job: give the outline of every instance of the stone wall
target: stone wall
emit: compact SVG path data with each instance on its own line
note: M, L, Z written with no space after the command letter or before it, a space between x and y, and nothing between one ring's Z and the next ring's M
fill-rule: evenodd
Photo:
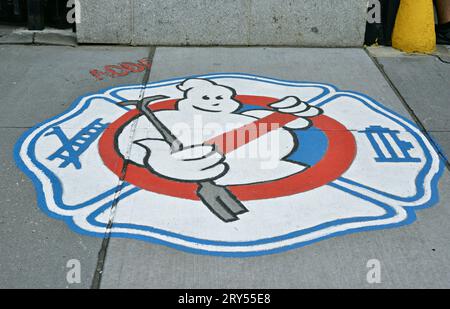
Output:
M81 0L81 22L78 26L78 42L83 43L98 43L144 45L254 45L283 46L309 46L332 47L362 46L365 32L367 0Z

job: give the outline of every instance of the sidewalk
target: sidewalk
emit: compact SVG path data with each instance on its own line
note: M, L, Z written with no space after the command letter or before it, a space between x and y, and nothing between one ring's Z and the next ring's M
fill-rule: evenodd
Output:
M92 286L104 288L412 288L450 288L450 190L449 163L446 155L450 154L450 86L450 66L433 56L404 55L385 48L369 49L261 48L197 48L84 46L72 47L62 46L0 45L1 99L0 109L1 163L2 168L0 210L0 288L88 288ZM367 95L401 116L414 122L431 146L435 148L444 167L439 183L439 200L433 208L416 211L417 219L399 227L357 232L322 240L303 247L268 255L232 258L187 252L166 244L162 241L149 241L120 237L103 238L108 228L102 225L94 232L83 231L80 216L68 221L48 209L39 209L38 200L50 200L50 196L36 196L36 179L24 174L15 164L14 146L28 129L68 110L69 106L79 98L111 87L146 83L146 71L150 72L148 83L189 76L216 73L242 73L290 81L308 81L333 85L342 90L347 90ZM94 170L87 178L73 177L60 190L65 194L72 188L67 204L72 205L89 198L86 193L94 187L99 192L109 187L112 195L106 198L110 206L98 216L107 221L111 209L117 208L116 220L121 219L126 205L139 207L139 196L124 201L116 195L131 193L131 187L124 185L116 175L102 177ZM366 280L368 260L379 259L382 267L382 283L371 285ZM81 284L69 284L66 279L67 261L77 259L81 264ZM83 128L61 123L62 128L74 135ZM133 72L118 68L120 63L134 63ZM149 57L152 69L142 70L142 59ZM357 132L367 128L357 126L348 130L361 141ZM175 221L174 217L161 218L161 225ZM450 52L443 50L440 58L449 60ZM108 67L116 72L114 77L103 73ZM423 194L434 194L424 185ZM393 186L401 188L409 186L398 182ZM362 168L360 174L370 174L370 170ZM129 88L120 94L131 96ZM89 178L100 179L94 186ZM111 116L121 113L112 108ZM365 199L359 206L369 207ZM410 197L416 193L410 189ZM205 208L204 215L210 217Z

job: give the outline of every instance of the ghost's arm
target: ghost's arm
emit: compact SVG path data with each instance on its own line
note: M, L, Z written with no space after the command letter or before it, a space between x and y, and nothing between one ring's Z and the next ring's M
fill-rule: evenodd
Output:
M207 145L200 145L186 146L181 150L175 152L155 127L144 117L140 117L137 125L133 133L131 125L123 134L128 137L133 134L133 140L130 151L126 147L122 153L129 153L129 160L134 163L144 167L148 169L152 172L162 177L170 179L186 181L197 181L212 180L224 174L228 170L228 166L224 162L224 156L216 151L213 146ZM160 112L159 116L162 118Z
M317 116L321 114L322 110L318 108L311 106L297 98L291 96L283 99L270 105L273 110L259 110L247 111L241 114L255 118L260 119L268 116L274 112L285 114L292 114L298 117L296 120L290 122L284 126L284 128L294 130L300 129L304 129L310 127L312 123L309 118Z

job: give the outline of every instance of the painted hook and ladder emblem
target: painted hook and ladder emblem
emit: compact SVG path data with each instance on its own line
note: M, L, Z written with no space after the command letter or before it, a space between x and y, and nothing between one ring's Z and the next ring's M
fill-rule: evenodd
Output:
M65 168L72 164L77 169L81 169L80 157L101 134L110 123L102 123L102 117L94 121L84 128L72 138L68 138L67 136L59 126L53 127L51 132L44 135L46 136L50 136L54 135L58 137L62 145L55 153L48 157L48 160L53 161L57 159L63 160L59 167L61 168Z

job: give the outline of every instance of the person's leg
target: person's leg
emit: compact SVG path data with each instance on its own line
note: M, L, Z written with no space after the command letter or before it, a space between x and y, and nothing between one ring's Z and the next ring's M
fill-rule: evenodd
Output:
M435 2L438 14L439 24L436 28L437 38L437 44L446 44L450 45L450 0L436 0Z
M436 5L438 14L439 22L440 25L445 24L450 22L450 0L436 0Z

